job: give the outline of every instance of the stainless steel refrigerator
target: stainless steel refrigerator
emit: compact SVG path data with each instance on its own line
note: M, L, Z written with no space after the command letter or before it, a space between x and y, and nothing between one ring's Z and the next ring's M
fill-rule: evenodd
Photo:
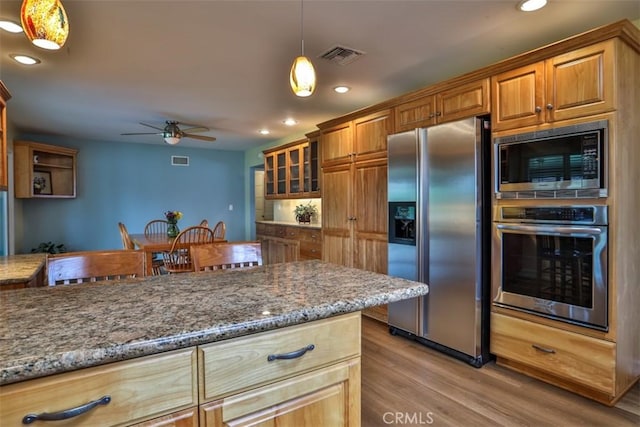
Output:
M466 361L478 368L488 361L489 297L489 268L490 180L489 176L490 154L490 135L488 118L471 118L459 121L388 136L388 184L389 220L388 274L427 283L430 289L426 296L389 304L388 321L391 333L399 333Z

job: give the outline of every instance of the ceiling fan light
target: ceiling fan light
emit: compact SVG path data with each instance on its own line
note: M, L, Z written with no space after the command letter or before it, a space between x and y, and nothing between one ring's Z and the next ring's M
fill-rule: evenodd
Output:
M304 56L298 56L293 63L290 74L290 82L293 92L300 97L308 97L314 92L316 84L316 76L314 68L310 60Z
M66 41L69 31L69 25L66 13L64 8L59 0L24 0L21 9L21 24L27 38L35 45L42 48L52 50L60 49Z
M172 145L176 145L180 141L180 137L176 136L165 136L164 139L167 144Z

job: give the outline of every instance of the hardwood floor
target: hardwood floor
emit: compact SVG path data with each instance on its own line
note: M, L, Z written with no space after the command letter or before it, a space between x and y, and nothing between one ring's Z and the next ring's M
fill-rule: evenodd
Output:
M500 367L491 362L478 369L405 338L390 335L385 324L363 315L362 362L362 427L391 426L525 426L552 426L556 427L585 426L623 427L640 425L640 385L636 384L615 407L611 408L561 389Z

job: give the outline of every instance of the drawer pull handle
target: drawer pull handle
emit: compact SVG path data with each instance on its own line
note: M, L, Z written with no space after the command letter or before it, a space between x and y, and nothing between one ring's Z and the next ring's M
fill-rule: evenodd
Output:
M298 350L293 351L288 353L278 354L274 354L268 355L267 360L270 362L279 359L283 360L299 358L309 351L311 351L316 347L312 344L311 344Z
M87 403L74 408L52 413L30 414L26 415L22 420L22 424L30 424L38 420L45 421L57 421L72 418L87 412L99 405L105 405L111 402L111 398L108 394L98 399Z
M538 345L536 344L532 344L532 347L537 350L548 354L555 354L555 350L550 348L546 348Z

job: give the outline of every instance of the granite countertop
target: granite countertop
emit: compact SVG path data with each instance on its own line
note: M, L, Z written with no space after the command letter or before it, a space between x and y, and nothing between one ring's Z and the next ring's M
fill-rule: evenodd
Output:
M216 272L186 273L98 283L3 291L0 296L0 385L136 357L203 344L320 319L427 294L428 285L314 260Z
M35 253L33 254L12 255L0 257L0 285L27 282L33 279L40 269L45 266L47 253Z
M256 220L255 223L270 224L288 226L292 226L304 228L321 229L321 224L312 222L313 223L299 223L296 221L287 221L265 220Z

